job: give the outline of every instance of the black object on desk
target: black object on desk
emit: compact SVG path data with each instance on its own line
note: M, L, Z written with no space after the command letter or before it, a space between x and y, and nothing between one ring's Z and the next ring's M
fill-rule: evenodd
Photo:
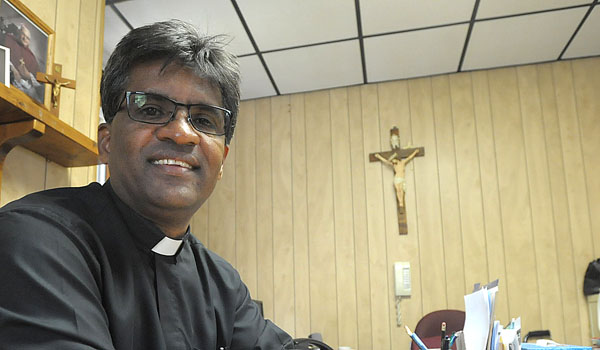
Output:
M442 341L441 346L441 350L449 350L450 346L450 337L447 335L445 335L443 340Z

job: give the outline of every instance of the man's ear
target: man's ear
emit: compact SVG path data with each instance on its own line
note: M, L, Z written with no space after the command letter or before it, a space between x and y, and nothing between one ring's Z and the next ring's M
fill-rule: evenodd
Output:
M224 151L223 160L219 171L218 178L216 179L220 180L222 178L223 174L223 165L225 160L227 156L229 151L229 147L227 146L225 146Z
M110 135L111 124L103 123L98 126L98 142L99 160L101 164L108 164L109 155L110 153L110 139L111 133Z

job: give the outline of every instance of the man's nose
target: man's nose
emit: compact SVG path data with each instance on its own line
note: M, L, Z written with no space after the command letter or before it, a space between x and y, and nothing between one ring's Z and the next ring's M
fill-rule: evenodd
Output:
M168 139L178 144L187 144L194 145L199 143L200 137L199 132L194 129L188 120L188 112L186 108L182 107L176 109L175 113L171 121L167 124L158 128L157 133L157 137L162 140L164 139Z

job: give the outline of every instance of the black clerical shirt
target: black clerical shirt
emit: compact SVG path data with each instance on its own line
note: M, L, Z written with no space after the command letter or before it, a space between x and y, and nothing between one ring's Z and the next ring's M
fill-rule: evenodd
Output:
M139 215L118 199L108 183L103 186L95 183L81 188L63 188L31 194L0 209L0 349L207 349L282 349L291 342L289 335L262 317L235 269L223 259L207 249L188 232L174 255L166 256L153 252L152 248L165 237L160 229Z

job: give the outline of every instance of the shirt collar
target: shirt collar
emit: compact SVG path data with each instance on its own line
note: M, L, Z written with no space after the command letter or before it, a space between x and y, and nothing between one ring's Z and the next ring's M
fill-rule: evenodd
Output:
M180 239L174 239L167 237L161 229L153 223L139 214L122 201L114 191L109 180L102 186L107 188L128 229L128 231L136 245L144 251L151 251L158 254L166 256L173 256L177 255L184 241L188 236L190 231L189 226L184 236Z
M152 251L158 254L166 256L171 256L176 255L183 241L182 239L173 239L166 236L156 244L152 249Z

